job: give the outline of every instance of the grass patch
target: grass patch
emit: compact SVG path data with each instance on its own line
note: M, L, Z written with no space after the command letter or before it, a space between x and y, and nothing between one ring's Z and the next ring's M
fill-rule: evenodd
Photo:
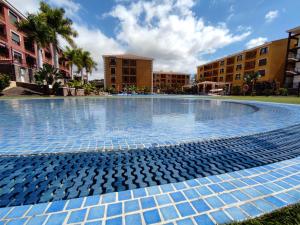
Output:
M213 97L216 99L229 99L238 100L255 101L270 102L281 103L300 104L300 97L292 96L221 96L219 97Z
M281 209L269 214L267 214L261 217L238 223L232 223L227 225L300 225L300 204L296 204L296 205L289 206L285 208Z

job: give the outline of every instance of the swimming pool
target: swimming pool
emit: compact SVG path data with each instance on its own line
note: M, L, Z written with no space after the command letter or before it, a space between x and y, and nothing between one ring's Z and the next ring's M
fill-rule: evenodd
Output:
M294 106L284 107L280 105L261 103L245 103L184 97L108 97L106 98L82 98L15 100L0 101L0 154L12 155L17 154L51 153L66 152L105 151L123 149L131 149L170 145L188 142L217 138L238 136L268 131L281 128L295 124L300 121L299 107Z

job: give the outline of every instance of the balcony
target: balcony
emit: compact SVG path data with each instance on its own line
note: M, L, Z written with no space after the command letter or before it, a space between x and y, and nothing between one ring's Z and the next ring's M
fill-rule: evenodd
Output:
M230 75L226 75L226 82L232 82L233 80L233 75L231 73Z
M1 26L0 24L0 40L7 41L6 26L2 24Z
M6 46L1 44L0 47L0 60L1 62L11 60L9 54L9 50Z
M35 46L33 42L26 38L24 38L24 44L25 50L33 54L35 54Z
M299 62L300 60L300 54L298 53L289 53L288 56L288 60L290 61Z
M33 57L27 54L26 57L26 63L29 67L33 68L31 67L36 67L37 63L36 62L36 58Z
M226 62L227 65L231 65L234 64L235 60L235 57L230 57L232 58L228 58Z
M286 71L287 74L292 75L300 75L300 68L294 67L296 68L290 67L288 67Z
M234 69L234 66L228 66L226 69L226 73L233 73Z
M248 60L256 58L257 52L257 50L252 51L248 52L247 51L245 59Z
M245 70L250 70L255 68L256 62L257 61L249 61L251 62L246 62L245 65Z

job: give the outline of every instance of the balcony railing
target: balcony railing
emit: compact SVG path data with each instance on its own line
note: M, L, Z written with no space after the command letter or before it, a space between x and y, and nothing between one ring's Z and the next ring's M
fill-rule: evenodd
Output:
M288 58L290 60L296 60L294 61L300 60L300 54L298 53L289 53Z

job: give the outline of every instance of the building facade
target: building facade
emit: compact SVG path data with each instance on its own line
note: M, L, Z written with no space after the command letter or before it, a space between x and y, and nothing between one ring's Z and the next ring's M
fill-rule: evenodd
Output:
M182 90L182 87L189 84L190 82L190 75L185 73L172 72L156 71L158 72L153 72L153 90L154 92L158 92L166 90L176 91L177 90Z
M288 40L286 39L279 40L268 42L260 46L250 49L243 51L237 53L215 61L197 67L197 81L202 81L223 82L230 83L234 86L242 86L244 83L244 76L251 73L256 72L260 73L261 77L258 82L266 81L279 83L282 86L284 82L285 57L287 50L286 48Z
M289 33L287 47L286 61L285 74L285 86L288 88L298 88L300 84L300 27L296 27L296 28L286 31Z
M124 54L120 55L103 55L104 67L104 80L105 88L114 88L117 92L121 92L128 89L130 87L134 86L139 89L145 89L149 92L153 91L152 79L153 67L153 59L145 57L128 54Z
M26 34L19 32L16 26L16 22L25 19L26 21L26 17L7 1L3 0L0 0L0 73L5 73L10 75L13 81L30 83L34 82L34 74L38 67L38 52L37 45L26 37ZM54 65L54 58L53 49L51 45L44 49L41 49L40 56L41 60L40 64L47 64ZM65 62L62 57L62 50L60 49L58 50L59 64L59 68L62 74L67 78L70 76L69 68Z

